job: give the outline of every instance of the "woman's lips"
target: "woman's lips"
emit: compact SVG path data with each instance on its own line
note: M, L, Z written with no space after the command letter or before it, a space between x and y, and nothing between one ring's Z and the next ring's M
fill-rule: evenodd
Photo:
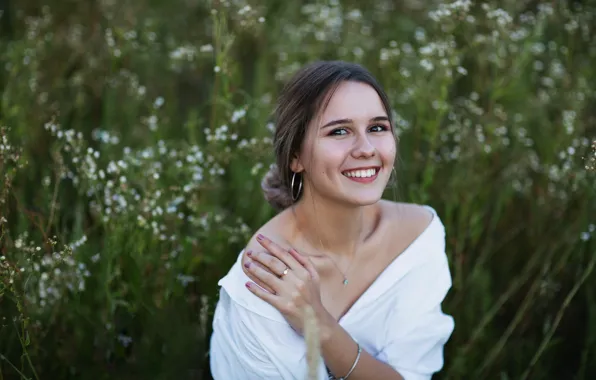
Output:
M371 183L375 181L381 169L377 167L378 168L373 168L361 169L346 171L342 173L345 177L355 182L362 183Z

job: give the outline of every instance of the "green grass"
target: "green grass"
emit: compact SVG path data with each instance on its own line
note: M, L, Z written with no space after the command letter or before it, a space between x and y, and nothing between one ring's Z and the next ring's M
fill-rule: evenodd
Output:
M456 329L445 350L446 363L438 379L592 379L596 374L596 274L596 121L594 117L596 70L596 4L590 1L556 5L506 1L466 7L466 2L321 1L314 3L278 1L172 1L86 2L50 0L41 8L32 1L12 2L2 10L0 42L0 338L0 379L74 378L79 379L181 378L208 379L208 344L218 284L253 231L274 214L260 191L260 181L273 159L270 124L275 98L286 79L301 65L319 59L340 59L362 63L380 79L394 105L400 138L397 189L387 190L387 198L433 205L446 225L448 251L454 284L443 308L456 319Z

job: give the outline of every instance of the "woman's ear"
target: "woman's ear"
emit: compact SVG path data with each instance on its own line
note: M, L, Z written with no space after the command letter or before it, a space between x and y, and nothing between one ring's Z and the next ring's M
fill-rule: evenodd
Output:
M304 168L299 157L297 156L293 156L295 157L291 160L290 167L291 170L296 173L300 173L300 172L304 171Z

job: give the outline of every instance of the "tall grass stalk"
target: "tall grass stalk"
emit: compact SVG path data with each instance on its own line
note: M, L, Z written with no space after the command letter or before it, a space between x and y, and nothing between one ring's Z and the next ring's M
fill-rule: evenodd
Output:
M525 380L529 378L532 369L538 362L541 356L552 339L563 317L565 312L581 287L591 274L596 264L596 255L593 256L588 265L581 276L567 295L555 317L555 318L547 333L543 339L535 354L532 358L526 370L522 375L521 380Z
M304 336L307 350L306 355L308 366L308 375L306 380L317 380L321 361L321 353L319 335L319 329L318 324L314 310L309 305L304 308L305 317Z

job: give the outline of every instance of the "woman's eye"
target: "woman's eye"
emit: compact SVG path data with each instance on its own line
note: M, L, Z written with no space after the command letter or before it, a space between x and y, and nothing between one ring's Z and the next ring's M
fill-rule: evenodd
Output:
M386 126L382 124L377 124L379 125L374 125L369 128L370 133L371 132L383 132L389 130L389 127ZM346 135L350 132L345 128L337 128L330 133L330 135L335 136L341 136Z
M334 130L329 134L332 135L339 136L347 134L347 130L344 128L338 128Z
M389 128L387 126L380 124L379 125L375 125L371 126L370 130L373 132L380 132L387 131Z

